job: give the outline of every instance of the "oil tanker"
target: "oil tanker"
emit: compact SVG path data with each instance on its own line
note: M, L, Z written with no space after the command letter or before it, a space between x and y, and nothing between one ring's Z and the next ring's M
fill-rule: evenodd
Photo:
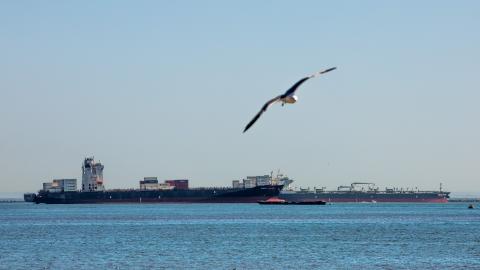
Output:
M398 202L421 203L444 203L448 202L450 192L442 191L441 185L439 191L421 191L417 189L387 188L384 190L379 190L374 183L359 182L355 182L348 186L340 186L335 190L328 191L325 188L312 190L308 189L301 189L298 191L287 188L281 192L279 198L286 200L295 201L322 200L328 202L368 202L372 203L381 202Z

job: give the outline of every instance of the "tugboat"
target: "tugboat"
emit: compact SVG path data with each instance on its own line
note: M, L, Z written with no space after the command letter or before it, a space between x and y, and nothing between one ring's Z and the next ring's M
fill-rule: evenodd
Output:
M325 205L326 203L325 201L319 200L315 200L295 201L288 201L274 197L273 197L266 200L264 200L258 201L259 204L272 205Z

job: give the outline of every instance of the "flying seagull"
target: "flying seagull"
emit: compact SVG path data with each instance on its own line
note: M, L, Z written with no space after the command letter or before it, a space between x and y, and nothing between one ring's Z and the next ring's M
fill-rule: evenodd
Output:
M282 102L282 107L286 103L292 104L296 102L298 98L295 94L299 86L309 79L331 71L336 69L336 66L328 69L315 73L309 76L305 77L301 79L297 82L289 89L285 93L274 98L265 103L261 109L249 123L248 123L243 132L245 133L260 117L273 103L278 102Z

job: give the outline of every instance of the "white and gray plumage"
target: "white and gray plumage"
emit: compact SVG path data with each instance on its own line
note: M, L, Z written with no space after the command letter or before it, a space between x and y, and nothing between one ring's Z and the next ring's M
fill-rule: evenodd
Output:
M301 79L297 82L283 94L276 97L272 99L265 103L261 109L249 123L248 123L243 132L245 133L260 117L270 106L271 105L276 102L282 102L282 106L286 103L292 104L296 102L298 98L295 94L299 86L309 79L320 75L336 69L336 67L334 67L316 73Z

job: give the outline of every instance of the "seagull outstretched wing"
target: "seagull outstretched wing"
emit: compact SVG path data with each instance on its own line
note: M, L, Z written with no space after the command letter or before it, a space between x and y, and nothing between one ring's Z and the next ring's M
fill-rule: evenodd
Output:
M260 117L269 107L271 105L277 101L281 99L282 95L280 95L270 100L266 103L265 103L261 109L249 123L248 123L243 132L244 134Z
M336 67L331 67L333 68L329 68L325 70L315 73L309 76L309 78L317 77L318 76L325 73L332 71L336 69Z
M283 94L283 97L286 97L293 94L298 88L299 86L309 79L312 78L316 77L320 75L336 69L336 67L332 67L332 68L327 69L313 74L307 77L305 77L301 79L297 82L289 89Z

